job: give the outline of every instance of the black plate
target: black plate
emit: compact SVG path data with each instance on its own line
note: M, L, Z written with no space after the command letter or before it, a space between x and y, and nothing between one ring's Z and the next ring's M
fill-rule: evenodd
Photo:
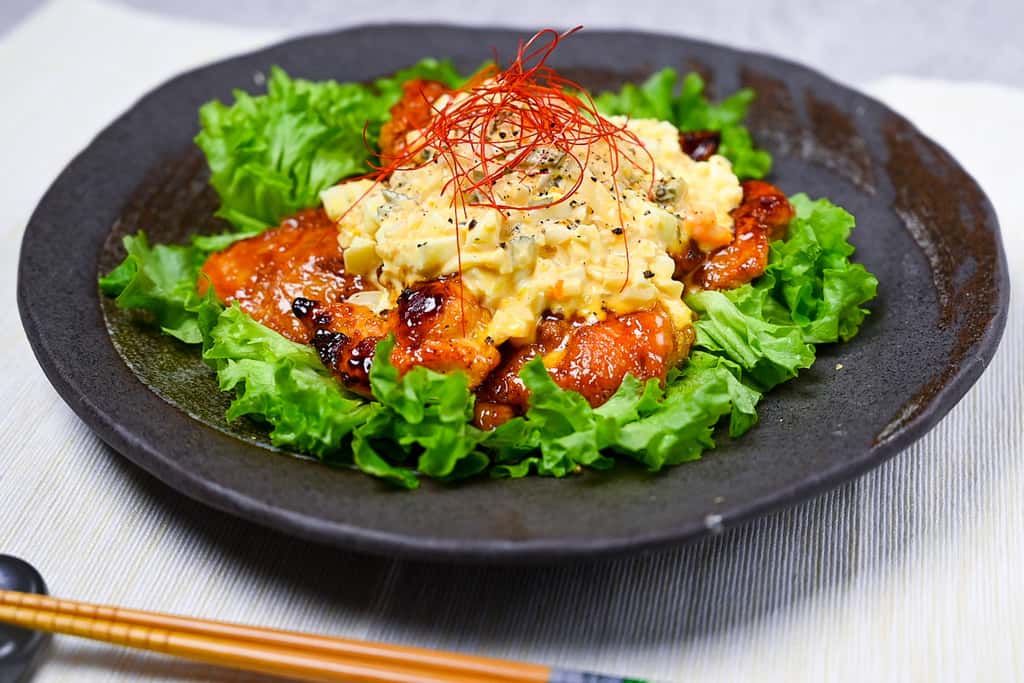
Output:
M40 364L65 401L112 447L174 488L215 507L302 537L382 554L473 560L545 560L598 554L682 541L820 493L877 465L923 435L958 401L990 361L1004 326L1008 299L1007 271L993 208L972 178L944 150L891 110L802 66L760 55L672 37L628 32L585 32L563 43L553 61L590 88L611 87L666 65L703 73L719 97L747 84L759 92L749 120L754 137L776 157L772 178L785 192L829 197L858 216L857 258L880 278L880 292L860 336L847 345L821 348L814 368L765 397L758 427L734 443L722 435L719 448L701 460L653 476L632 465L564 480L475 481L456 487L427 482L417 493L399 492L362 474L272 452L260 430L247 423L228 425L221 419L226 402L195 353L100 300L95 277L120 259L119 235L143 227L155 241L182 239L189 230L217 230L204 164L190 142L197 130L197 107L211 98L228 99L234 87L254 91L271 65L281 65L293 75L316 79L363 80L389 73L424 56L451 57L463 70L476 66L494 45L506 55L526 32L432 26L374 26L303 38L185 73L147 95L95 139L59 176L33 215L22 246L18 292L22 320Z

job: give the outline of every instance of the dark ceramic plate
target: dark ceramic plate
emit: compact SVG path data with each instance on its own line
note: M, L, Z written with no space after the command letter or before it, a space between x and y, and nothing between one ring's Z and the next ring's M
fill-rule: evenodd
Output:
M190 141L197 131L197 107L211 98L228 99L234 87L257 91L270 65L278 64L294 75L315 79L364 80L394 71L424 56L452 57L463 70L473 68L495 46L507 53L527 31L411 26L377 26L303 38L189 72L152 91L98 136L59 176L31 218L22 247L18 291L21 316L39 362L66 402L113 448L179 491L228 512L305 538L382 554L476 560L548 560L642 548L690 539L817 494L867 470L903 449L936 423L977 379L996 348L1005 320L1008 297L1007 272L994 211L974 180L940 147L891 110L800 65L679 38L627 32L585 32L562 43L554 63L591 89L639 80L663 65L702 72L716 96L750 85L759 92L749 120L753 135L776 157L772 179L787 192L829 197L858 216L857 258L880 278L879 296L860 335L847 345L820 348L815 367L765 397L759 426L734 443L722 434L719 448L701 460L654 475L624 463L612 471L562 480L476 481L453 487L427 481L419 492L400 492L355 471L336 469L274 451L256 424L223 422L226 400L195 353L100 299L95 278L121 259L120 235L143 227L154 241L182 240L189 232L218 230L203 160Z

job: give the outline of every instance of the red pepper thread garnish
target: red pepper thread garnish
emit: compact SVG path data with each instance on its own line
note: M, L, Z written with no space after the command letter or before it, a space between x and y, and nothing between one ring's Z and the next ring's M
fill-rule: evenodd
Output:
M616 201L627 267L621 292L629 283L630 253L617 175L623 159L638 169L648 169L651 178L648 195L653 193L655 161L638 136L623 125L614 124L599 113L591 96L577 83L560 75L546 63L560 41L582 29L581 25L560 34L552 29L541 30L526 42L520 42L514 60L504 69L487 67L440 106L428 102L434 113L427 127L408 137L406 144L392 154L380 154L380 163L365 177L375 181L339 218L339 223L373 188L395 172L420 168L439 159L445 163L452 177L442 188L442 194L452 190L453 221L456 232L460 287L462 271L459 216L467 217L467 207L486 207L501 211L545 209L569 200L581 187L594 143L603 142L608 148L612 190ZM576 165L578 171L574 184L560 197L547 202L521 206L503 203L495 196L493 186L501 177L514 172L524 178L529 176L527 159L538 150L553 150ZM646 154L646 165L620 147L624 142L634 145ZM476 152L471 158L457 152L458 145L467 145ZM504 139L494 139L499 126L510 132ZM585 148L585 155L578 155L577 149Z

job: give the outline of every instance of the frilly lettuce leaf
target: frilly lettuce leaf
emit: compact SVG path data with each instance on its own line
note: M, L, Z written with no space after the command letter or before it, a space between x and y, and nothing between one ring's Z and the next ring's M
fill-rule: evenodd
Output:
M878 281L863 266L849 261L854 248L848 240L856 221L851 214L825 199L812 200L802 193L790 198L797 213L789 227L787 239L772 242L767 271L754 282L725 292L705 291L689 295L686 300L699 316L695 324L698 346L728 359L741 367L745 378L764 390L795 376L799 370L810 366L814 359L813 344L846 341L855 335L868 312L861 305L875 297Z
M657 379L642 383L631 376L626 377L616 394L603 405L593 409L578 393L561 389L551 378L539 358L527 363L521 374L531 393L529 409L524 417L514 419L498 428L486 443L498 452L491 476L518 478L532 472L540 475L561 477L586 467L606 469L615 463L611 456L617 453L629 456L653 471L699 457L702 451L715 445L711 434L722 416L730 415L730 433L735 437L749 429L757 420L755 407L761 393L739 381L739 366L719 357L697 350L662 391Z
M205 154L211 171L211 183L222 201L218 214L240 229L259 230L276 223L283 217L318 204L318 193L345 177L367 172L381 126L389 117L389 110L401 96L401 83L414 78L436 79L454 87L465 81L449 62L426 59L392 77L379 79L371 85L294 79L277 67L271 68L265 95L253 96L241 90L234 91L234 103L229 106L215 100L200 108L201 130L195 141Z
M524 366L520 375L531 392L529 409L525 418L516 418L499 427L492 435L488 444L499 451L501 463L495 471L498 476L520 474L525 475L531 467L539 474L561 477L580 470L583 465L605 470L615 463L600 452L605 447L602 425L610 416L598 414L579 393L562 390L552 378L538 356ZM623 383L616 395L611 410L628 394L637 392L637 382ZM528 457L523 463L523 456L533 451L539 451L539 455Z
M847 241L856 222L852 214L824 199L812 200L803 193L790 198L797 214L789 227L787 240L772 243L770 261L765 277L756 286L771 290L774 296L783 301L808 342L823 343L848 340L855 335L868 312L862 305L876 296L878 280L861 265L849 261L855 247Z
M200 343L202 339L196 312L201 300L195 286L202 265L211 253L225 248L235 241L252 236L253 232L244 232L194 237L191 245L150 245L144 233L140 231L134 235L127 235L122 239L127 256L114 270L99 279L100 290L108 296L116 297L116 303L120 308L147 310L164 332L186 343Z
M731 361L741 367L745 374L765 390L796 376L800 369L810 367L815 357L813 346L805 342L799 328L793 324L776 324L745 313L737 306L729 292L703 291L688 296L685 301L699 315L695 325L697 346Z
M743 123L750 105L756 96L753 90L746 88L713 105L704 94L705 83L697 73L688 73L677 87L678 73L673 68L664 68L639 85L628 83L617 92L607 91L596 96L593 101L604 115L625 115L635 118L655 118L673 123L680 131L688 132L708 130L721 132L719 152L732 162L734 172L741 178L762 178L771 170L772 158L768 152L755 147L749 132Z
M398 370L389 362L395 339L389 337L378 343L370 373L371 391L383 409L376 423L358 429L356 435L369 441L384 440L397 446L403 454L402 461L408 456L416 456L416 469L429 476L445 479L459 478L480 472L488 466L490 460L476 449L487 434L472 425L475 397L468 388L467 378L464 373L441 374L424 367L416 367L399 377Z
M316 353L308 346L293 342L253 320L235 305L218 312L210 330L203 358L216 370L221 391L235 391L236 397L229 407L226 418L231 422L245 415L271 425L270 437L273 444L327 459L338 452L345 438L355 427L364 423L377 411L376 406L346 393L321 363Z
M664 399L650 413L624 425L620 435L613 447L641 462L651 471L657 471L664 467L699 458L703 450L714 447L713 431L722 416L730 415L730 431L734 436L743 433L758 419L754 408L761 394L738 380L734 366L720 358L698 351L693 354L680 374L667 385Z

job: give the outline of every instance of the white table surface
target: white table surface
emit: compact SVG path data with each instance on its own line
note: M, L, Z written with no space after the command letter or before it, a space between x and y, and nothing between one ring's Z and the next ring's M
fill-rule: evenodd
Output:
M17 317L14 299L17 246L32 207L66 161L142 93L183 69L283 37L274 29L174 20L92 0L51 2L0 38L0 140L4 141L0 198L0 283L5 303L0 315L0 551L27 558L43 572L54 594L86 600L408 644L423 645L666 680L956 680L1003 681L1024 680L1024 307L1015 295L1004 341L987 373L941 424L918 443L880 468L824 496L691 546L649 555L573 566L527 569L436 566L371 558L299 542L203 507L172 492L101 444L56 395L35 363ZM1024 91L996 84L926 80L895 74L860 85L904 113L953 152L987 190L1000 216L1015 290L1024 289L1024 202L1020 199ZM60 637L37 681L261 680L253 677Z

